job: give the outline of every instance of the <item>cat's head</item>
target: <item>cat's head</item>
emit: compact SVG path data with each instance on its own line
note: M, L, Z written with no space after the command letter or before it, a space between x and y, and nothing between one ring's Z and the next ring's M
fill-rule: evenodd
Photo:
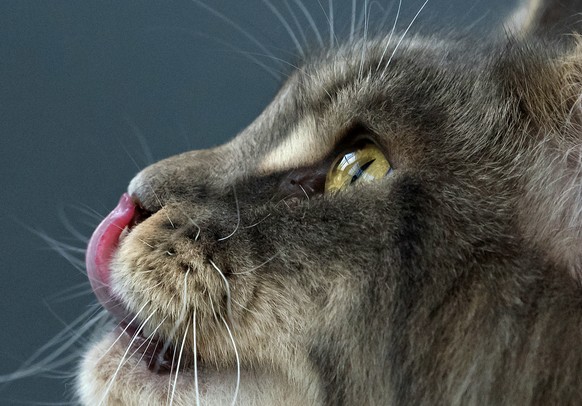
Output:
M333 404L378 403L472 396L470 391L459 392L465 378L482 383L485 375L476 374L471 360L482 360L483 374L495 374L497 323L504 310L519 312L519 303L536 303L539 283L574 289L582 270L579 185L582 156L579 132L582 59L577 37L562 37L543 27L566 27L553 2L535 4L516 14L505 38L486 45L469 40L437 40L411 35L402 38L390 33L371 39L358 39L310 58L289 77L265 112L231 142L213 149L189 152L158 162L137 174L116 209L94 233L87 255L89 276L100 301L122 322L115 332L92 347L85 357L78 384L84 403L157 404L171 398L184 405L201 398L219 404L236 395L243 404Z

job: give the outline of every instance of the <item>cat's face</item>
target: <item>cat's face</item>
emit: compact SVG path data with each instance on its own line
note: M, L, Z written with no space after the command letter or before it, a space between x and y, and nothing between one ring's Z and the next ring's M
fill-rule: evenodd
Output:
M270 105L247 129L226 145L169 158L146 168L131 181L127 194L94 234L87 256L89 275L100 301L123 323L91 348L85 356L79 380L80 397L87 404L159 404L173 399L174 404L225 404L235 396L243 404L370 404L459 395L463 377L484 378L472 369L472 360L480 359L486 372L494 367L485 359L498 348L488 340L497 306L508 306L523 280L542 280L557 249L569 250L556 242L541 247L537 232L555 223L529 220L548 208L540 203L549 192L544 185L560 183L561 162L553 149L542 150L542 145L554 143L558 149L564 139L548 139L548 131L570 111L553 99L556 84L566 85L562 59L554 51L505 43L487 48L413 37L357 41L308 61L290 76ZM542 168L551 180L539 181Z

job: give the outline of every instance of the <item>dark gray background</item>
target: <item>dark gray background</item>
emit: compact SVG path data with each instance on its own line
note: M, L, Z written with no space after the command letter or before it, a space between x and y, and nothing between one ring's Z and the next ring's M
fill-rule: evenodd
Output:
M252 61L251 57L284 74L290 68L269 57L231 24L191 1L116 1L1 0L0 5L0 197L2 202L0 216L0 305L2 321L0 332L0 375L9 374L96 301L88 290L85 275L47 244L42 235L82 249L86 242L70 231L69 223L86 237L115 204L133 175L148 163L182 151L219 145L245 127L265 107L280 83ZM275 56L295 64L294 47L286 30L262 1L204 1L254 36ZM509 4L505 1L430 1L413 30L430 26L465 27L474 23L476 28L487 31L498 25ZM61 404L71 400L74 361L55 372L45 372L0 386L0 404L55 402ZM352 0L335 0L335 24L339 33L347 32ZM303 0L327 39L327 20L317 1ZM411 0L405 2L398 28L402 32L422 2ZM273 4L293 23L283 0L273 0ZM83 339L62 355L69 356L84 346ZM398 1L394 2L387 24L391 26ZM306 22L301 19L308 38L315 39ZM71 252L74 262L83 259L83 252ZM371 15L378 18L381 9L374 4ZM383 0L377 3L390 8L391 1ZM55 344L41 359L58 348ZM327 0L322 0L323 8L327 10ZM359 11L364 1L358 0Z

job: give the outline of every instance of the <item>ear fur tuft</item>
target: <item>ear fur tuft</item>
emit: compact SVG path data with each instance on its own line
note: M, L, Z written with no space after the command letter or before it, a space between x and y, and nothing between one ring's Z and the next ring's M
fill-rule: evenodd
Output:
M528 124L526 130L533 141L530 145L532 158L527 167L524 186L526 191L520 203L522 215L521 223L526 231L526 235L548 254L551 260L565 266L576 280L582 284L582 37L577 34L571 37L575 43L565 56L553 60L534 76L531 71L523 77L511 79L517 81L517 95Z

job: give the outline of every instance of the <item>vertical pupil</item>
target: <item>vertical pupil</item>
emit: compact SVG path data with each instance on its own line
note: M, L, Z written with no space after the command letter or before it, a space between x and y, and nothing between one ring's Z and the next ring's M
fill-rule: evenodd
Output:
M362 173L366 171L366 170L375 160L376 159L372 159L357 169L357 171L352 177L350 184L354 183L362 174Z

